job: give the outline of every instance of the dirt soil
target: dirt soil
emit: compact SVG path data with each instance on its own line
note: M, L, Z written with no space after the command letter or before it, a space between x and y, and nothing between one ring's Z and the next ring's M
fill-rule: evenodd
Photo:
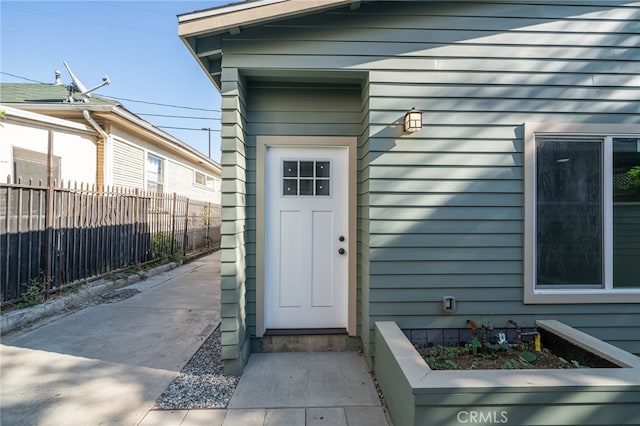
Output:
M541 352L535 352L531 344L525 344L507 349L503 348L485 348L484 352L481 348L476 348L476 354L473 353L473 348L468 345L464 347L451 347L437 346L418 350L432 370L456 370L491 369L558 369L589 368L575 360L559 357L546 348L542 348Z

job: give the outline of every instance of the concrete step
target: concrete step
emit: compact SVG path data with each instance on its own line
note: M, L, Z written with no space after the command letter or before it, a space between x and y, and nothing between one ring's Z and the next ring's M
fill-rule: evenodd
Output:
M333 334L309 334L269 333L263 337L253 339L252 344L253 352L266 353L291 352L350 352L359 351L363 348L359 337L353 337L349 336L345 333Z

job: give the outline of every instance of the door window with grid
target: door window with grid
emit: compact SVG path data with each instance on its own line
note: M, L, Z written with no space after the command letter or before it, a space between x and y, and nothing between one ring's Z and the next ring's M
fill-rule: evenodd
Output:
M284 160L282 164L282 196L331 196L331 162L323 160Z

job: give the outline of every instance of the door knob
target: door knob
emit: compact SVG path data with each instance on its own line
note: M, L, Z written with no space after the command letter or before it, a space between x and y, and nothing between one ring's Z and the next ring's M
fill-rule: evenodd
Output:
M343 248L340 248L338 251L338 252L340 255L344 255L346 252L347 251Z

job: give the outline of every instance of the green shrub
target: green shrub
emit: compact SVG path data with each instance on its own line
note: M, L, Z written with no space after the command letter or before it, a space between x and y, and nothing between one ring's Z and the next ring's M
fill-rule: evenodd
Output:
M25 289L21 296L23 301L17 305L21 308L32 306L39 304L43 302L45 298L46 285L48 281L39 279L40 278L34 277L27 285L26 283Z
M160 232L156 232L152 237L151 243L152 251L152 260L171 257L172 253L172 239L170 235Z

